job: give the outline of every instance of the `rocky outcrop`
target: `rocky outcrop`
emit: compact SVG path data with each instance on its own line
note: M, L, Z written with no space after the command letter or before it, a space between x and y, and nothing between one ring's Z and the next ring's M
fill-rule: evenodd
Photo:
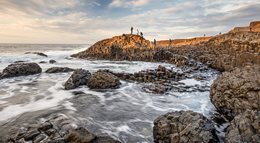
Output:
M198 113L191 111L175 111L177 112L168 113L164 115L157 118L154 122L153 132L154 138L154 142L157 143L191 143L196 142L213 143L218 142L218 138L216 135L214 126L212 122L202 115Z
M247 109L254 110L260 110L260 65L255 65L253 66L247 66L243 68L239 69L239 68L236 69L231 72L225 72L217 78L214 82L211 87L210 97L212 102L218 111L224 115L230 120L231 120L238 114L243 112Z
M94 73L93 74L89 80L87 84L87 86L91 89L103 89L114 88L118 88L120 85L121 84L118 78L114 75L108 72L100 71L98 71Z
M102 136L98 136L90 132L85 128L83 127L79 127L71 120L65 115L63 114L59 114L57 115L53 115L43 122L30 124L27 123L27 126L23 126L19 128L17 127L13 129L12 129L14 133L12 134L4 140L4 142L13 143L22 143L26 142L41 143L120 143L120 142L110 137Z
M66 90L74 89L82 85L87 85L87 83L91 76L91 73L89 71L82 69L77 69L77 71L76 69L67 81L66 80L65 86L64 84Z
M48 69L47 68L46 73L56 73L69 72L75 71L75 69L73 69L66 67L52 67Z
M1 76L0 79L3 78L15 77L20 76L24 76L36 74L41 73L42 71L41 67L38 64L34 63L16 63L14 64L8 65L3 71Z
M141 58L137 56L134 56L131 54L138 53L138 51L145 51L153 48L153 44L149 41L138 35L128 34L124 34L121 36L116 36L109 39L106 39L98 42L86 50L77 54L72 55L72 57L83 58L96 58L101 59L120 60L130 60L136 58ZM143 55L146 52L142 52Z
M247 110L234 118L234 120L232 120L230 125L227 130L227 132L225 138L225 142L228 143L242 143L240 142L247 143L259 143L260 139L260 111Z

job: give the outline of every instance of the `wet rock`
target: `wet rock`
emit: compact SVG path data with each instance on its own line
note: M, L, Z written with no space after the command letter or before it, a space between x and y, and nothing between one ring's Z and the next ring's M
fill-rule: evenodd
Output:
M23 63L28 61L24 61L20 60L21 61L16 61L13 63Z
M49 122L44 122L44 123L40 125L39 130L44 131L45 131L52 128L52 124Z
M162 49L164 50L160 50L155 53L153 57L154 60L157 61L166 61L172 59L173 55L173 53L169 51Z
M227 119L231 120L238 114L243 112L247 109L254 110L260 110L260 105L259 107L260 99L260 65L255 65L253 66L247 66L243 68L239 69L238 68L230 72L226 72L224 73L215 80L211 87L210 96L212 102L220 113L224 115Z
M41 73L42 71L41 67L38 64L34 63L15 63L17 64L12 64L7 66L3 71L0 79L3 78L15 77L20 76L24 76L36 74Z
M93 141L91 142L94 143L119 143L121 142L110 137L98 137Z
M65 140L66 142L75 143L88 143L92 141L96 138L96 136L88 131L84 128L80 127L81 128L78 128L74 130L70 130L68 134L67 136L66 134Z
M55 60L49 60L49 63L52 64L57 63Z
M245 112L240 114L234 118L231 122L230 126L228 127L227 132L225 138L225 142L228 143L259 143L260 141L260 111L254 111L246 110Z
M33 140L34 138L40 134L40 133L37 129L34 129L27 131L24 136L24 140L27 141Z
M82 69L77 69L77 71L76 69L67 81L66 81L65 85L65 89L67 90L74 89L82 85L87 85L87 83L89 80L91 76L91 73L89 71Z
M49 57L45 54L40 52L27 52L24 54L34 54L45 57Z
M153 132L154 138L154 142L157 143L175 143L200 142L211 143L218 142L218 138L216 135L214 126L212 122L202 115L198 113L191 111L175 111L177 112L168 113L164 115L157 118L154 122Z
M47 68L46 73L56 73L67 72L71 72L76 70L66 67L53 67L48 69Z
M33 143L40 143L47 142L48 136L44 134L42 134L38 135L38 136L34 138Z
M108 72L107 72L100 71L96 72L92 75L87 84L87 86L91 89L102 89L115 88L119 88L120 84L121 84L118 78L114 75Z
M41 61L38 63L43 64L48 63L45 61Z

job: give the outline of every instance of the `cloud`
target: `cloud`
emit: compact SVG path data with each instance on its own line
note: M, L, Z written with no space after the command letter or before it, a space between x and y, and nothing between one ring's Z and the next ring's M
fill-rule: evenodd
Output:
M112 1L109 5L109 7L113 8L114 7L129 8L129 7L131 8L136 7L140 7L145 5L149 3L151 0L112 0Z
M165 2L165 0L114 0L110 2L101 0L69 0L65 1L55 0L28 0L24 1L18 0L0 0L0 30L1 42L45 43L93 43L99 40L124 33L129 33L131 26L143 32L145 37L151 40L155 38L157 39L182 38L197 36L218 34L220 32L226 32L235 26L241 26L248 25L251 20L260 20L260 2L251 0L246 1L242 0L232 0L228 1L222 0L217 1L209 0L201 0L197 1L189 0L178 0ZM133 8L141 8L136 10ZM116 16L119 12L120 16ZM124 7L124 10L119 9Z

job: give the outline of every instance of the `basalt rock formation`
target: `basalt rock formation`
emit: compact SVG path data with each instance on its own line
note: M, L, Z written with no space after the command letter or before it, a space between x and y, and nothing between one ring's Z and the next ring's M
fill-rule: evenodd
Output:
M225 72L217 78L214 82L211 87L210 97L212 102L215 106L218 111L224 115L227 119L231 120L237 115L243 112L248 109L252 110L256 110L260 111L260 65L255 65L253 66L247 66L243 68L237 68L231 72Z
M3 71L1 75L0 79L5 78L21 76L25 76L30 75L41 73L42 71L41 67L38 64L34 63L17 63L9 65L3 70Z
M211 143L217 143L218 141L213 123L201 114L191 111L178 111L176 112L168 113L164 115L157 118L154 122L154 126L153 130L154 140L155 143L192 143L196 142Z
M91 73L89 71L82 69L78 69L74 71L70 77L66 82L65 85L64 84L66 90L74 89L82 85L87 85L87 83L91 76Z
M27 142L40 143L120 143L120 142L110 137L106 136L98 136L90 132L85 128L83 127L79 127L71 120L66 116L63 114L59 114L55 115L51 115L46 121L38 123L28 124L27 126L17 127L12 127L12 133L7 137L0 137L0 141L10 143L23 143Z
M242 113L234 118L235 119L231 121L231 125L228 127L227 132L225 138L225 142L228 143L241 143L239 142L248 143L259 143L260 141L260 111L248 110L247 110L243 113Z
M91 89L103 89L114 88L118 88L120 85L121 84L118 78L114 75L108 72L100 71L98 71L94 73L93 74L89 80L87 84L87 86Z
M106 39L98 42L86 50L77 54L72 55L72 57L83 58L96 58L101 59L120 60L143 60L145 56L149 57L150 53L147 51L149 51L154 48L154 45L149 41L138 35L126 34L121 35L123 36L116 36L109 39Z

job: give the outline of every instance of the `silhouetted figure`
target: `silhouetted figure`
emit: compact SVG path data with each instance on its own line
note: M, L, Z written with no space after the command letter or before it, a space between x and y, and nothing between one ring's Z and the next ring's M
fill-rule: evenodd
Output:
M137 28L137 35L139 35L139 30Z
M140 36L143 37L143 33L141 32L140 31Z
M204 38L206 35L207 34L204 34Z
M154 44L156 47L156 39L154 39Z
M223 34L221 33L220 31L219 35Z
M171 44L172 40L170 38L169 40L169 46L171 46Z
M131 34L133 34L133 27L131 27Z

